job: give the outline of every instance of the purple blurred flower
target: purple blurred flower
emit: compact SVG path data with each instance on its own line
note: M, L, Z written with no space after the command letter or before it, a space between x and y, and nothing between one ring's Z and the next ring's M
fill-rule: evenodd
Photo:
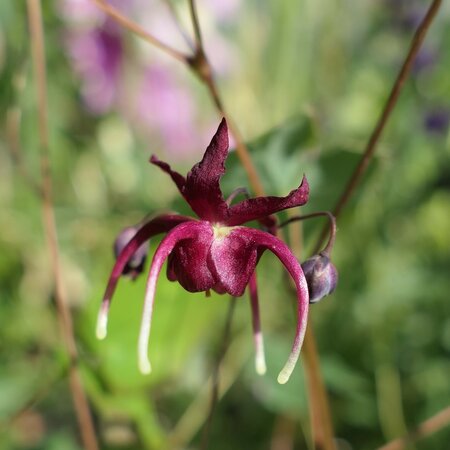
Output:
M123 33L121 27L106 15L95 5L89 0L63 0L59 7L61 14L69 25L65 38L65 43L75 71L81 80L82 97L88 109L95 114L102 114L110 111L117 102L121 87L120 80L124 56ZM130 9L133 2L122 2L109 0L110 3L127 13Z
M422 72L431 69L435 65L438 60L438 56L436 51L432 50L433 49L422 48L417 55L413 62L412 71L415 76Z
M408 32L415 31L421 22L425 14L426 10L420 3L414 0L385 0L385 3L392 18L394 26L398 27L400 30Z
M83 99L90 111L96 114L101 114L109 111L114 105L117 99L119 88L119 80L123 55L123 49L122 36L113 29L109 29L106 25L84 33L79 34L73 33L67 40L67 45L75 70L82 79L82 93Z
M166 61L166 55L152 54L150 64L148 57L130 41L125 52L124 29L89 0L59 0L59 10L66 23L65 44L75 72L80 79L82 100L91 114L100 115L116 110L146 139L151 132L151 141L162 147L172 157L183 158L191 155L201 148L202 134L198 132L201 112L188 85L176 76L177 68ZM238 66L234 47L218 30L217 24L227 22L238 12L239 0L226 1L216 0L203 6L208 20L203 20L204 39L212 56L212 63L220 76ZM167 6L160 2L137 0L108 0L108 2L127 16L141 23L161 40L188 53L191 49L183 40ZM211 122L204 120L205 131L210 128Z
M246 222L257 220L268 226L273 225L273 221L269 216L280 211L305 204L308 200L309 186L304 177L300 185L285 197L258 197L244 200L234 205L230 204L240 189L224 201L219 182L225 171L224 163L228 152L228 135L226 122L223 120L200 162L193 167L186 177L172 170L168 164L152 156L151 162L170 175L182 195L199 219L172 214L161 215L143 225L118 256L107 286L98 319L97 336L103 339L106 335L107 317L111 299L118 281L130 260L143 243L158 233L167 233L155 252L148 277L138 351L140 368L143 373L149 373L151 368L148 356L148 343L156 285L163 263L168 259L167 275L170 280L177 281L189 292L208 292L212 290L240 297L249 285L251 299L256 350L256 368L259 373L265 373L265 363L260 325L255 273L256 266L264 250L270 250L279 258L294 280L297 290L297 327L293 346L287 362L277 378L280 383L287 383L299 356L306 328L309 303L308 286L301 266L286 244L269 232L242 226Z
M195 106L192 97L186 88L176 80L175 76L165 67L154 64L147 68L139 89L139 94L136 101L136 113L133 122L141 125L143 134L153 133L157 132L162 139L164 147L168 152L179 157L190 153L200 146L200 141L197 133L194 133L195 128Z
M449 128L450 122L450 109L446 107L434 107L425 114L424 121L424 125L426 130L431 133L439 134L443 134L447 133Z

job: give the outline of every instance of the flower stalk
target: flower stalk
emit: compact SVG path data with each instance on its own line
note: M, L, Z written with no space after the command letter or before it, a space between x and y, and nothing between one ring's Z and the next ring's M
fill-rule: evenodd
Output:
M58 238L55 216L53 205L52 184L49 150L47 95L44 35L42 23L41 0L27 0L28 17L31 39L30 39L35 78L36 90L38 98L37 104L39 123L38 129L39 133L41 176L42 177L41 198L43 222L48 247L55 286L55 297L57 308L57 316L70 362L69 369L69 380L70 388L83 443L85 450L98 450L98 444L89 406L83 387L81 378L78 368L78 351L76 345L71 314L67 300L67 295L62 276Z

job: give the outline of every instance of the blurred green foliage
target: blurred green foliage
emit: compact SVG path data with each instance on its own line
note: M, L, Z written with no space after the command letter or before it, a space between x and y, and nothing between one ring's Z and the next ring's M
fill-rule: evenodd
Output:
M450 8L445 4L424 45L438 55L432 66L417 73L407 83L367 175L339 221L334 260L341 276L336 292L311 310L336 431L343 449L372 449L401 434L450 404L450 338L450 144L448 128L438 133L424 127L424 118L433 105L450 105ZM198 448L208 405L207 382L220 349L229 297L191 294L160 276L150 348L154 372L145 378L137 370L136 347L145 280L122 280L112 303L108 339L99 343L94 333L97 310L113 260L111 244L120 229L162 209L190 213L165 175L146 163L150 153L165 151L135 133L117 112L93 118L80 101L79 84L61 42L64 27L55 2L43 2L47 52L52 167L63 272L76 325L76 336L81 356L80 365L103 449ZM393 19L394 2L264 0L242 3L238 21L221 32L239 54L239 70L218 79L225 102L247 140L267 193L281 196L298 185L304 172L311 184L311 199L302 212L332 209L357 163L407 49L413 30L404 29ZM10 151L14 144L10 117L21 112L19 135L21 157L32 179L39 179L36 107L24 2L0 1L0 110L3 124L0 133L0 449L73 450L81 448L66 377L67 361L57 325L52 281L40 215L40 203L16 167ZM274 257L266 254L257 268L269 373L260 379L253 370L250 309L246 295L238 300L229 351L221 374L226 391L216 409L210 444L213 449L275 449L275 439L286 432L294 440L296 449L309 448L308 406L301 364L285 387L276 384L276 376L290 348L296 322L282 269ZM235 154L231 154L222 186L225 194L248 183ZM447 449L450 433L448 427L410 448L432 450ZM192 86L192 96L204 105L205 118L215 114L204 92L183 67L173 66ZM305 260L321 229L320 219L304 225ZM201 156L203 147L198 152L171 164L181 171Z

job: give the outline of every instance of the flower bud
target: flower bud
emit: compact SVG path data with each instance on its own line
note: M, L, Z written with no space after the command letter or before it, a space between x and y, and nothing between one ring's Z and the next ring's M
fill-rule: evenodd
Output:
M336 287L338 279L338 273L335 267L331 262L328 256L322 253L321 253L308 259L301 265L308 285L310 300L309 298L310 303L315 303L321 300L325 296L333 292Z
M148 250L148 240L138 248L124 267L122 274L130 276L133 280L142 273L146 261ZM119 234L114 243L114 252L116 259L125 247L136 234L139 228L140 227L132 226L123 229Z

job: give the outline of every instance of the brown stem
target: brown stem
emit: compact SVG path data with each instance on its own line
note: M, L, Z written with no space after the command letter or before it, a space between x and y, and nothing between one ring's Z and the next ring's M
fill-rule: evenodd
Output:
M334 245L336 233L336 221L334 216L330 212L326 211L317 212L299 216L293 216L278 225L278 228L281 228L292 223L299 221L305 220L310 218L314 218L323 216L327 216L329 220L330 224L329 234L329 239L324 249L320 252L329 256ZM300 254L300 252L297 253Z
M57 308L57 316L70 362L69 373L70 387L83 443L86 450L98 450L97 440L89 407L82 384L77 364L78 354L74 336L72 319L70 310L68 306L67 295L63 281L58 244L58 239L52 197L52 185L49 150L46 69L45 62L45 50L41 8L40 0L27 0L28 15L31 40L31 49L35 78L36 90L38 98L39 136L42 185L42 208L43 222L55 285L55 297Z
M248 176L250 184L255 193L259 196L264 195L264 190L250 156L248 149L243 140L238 129L231 119L227 114L225 110L216 85L212 75L212 69L204 53L203 47L198 48L194 55L189 56L175 50L161 42L152 35L145 31L140 25L126 17L115 8L105 2L105 0L92 0L99 8L125 28L127 29L186 65L195 73L206 86L215 105L220 114L226 118L231 132L235 140L237 153Z
M314 333L310 323L307 328L303 347L303 360L305 364L305 368L307 384L307 389L309 397L309 408L314 447L317 450L336 450L334 438L334 433L328 398L321 372L317 348Z
M175 8L171 0L163 0L166 5L168 9L172 19L177 29L184 40L188 46L193 52L194 50L194 44L190 36L185 31L181 25Z
M192 23L194 31L195 40L197 49L203 49L203 45L200 25L199 24L197 9L195 0L189 0L188 3L189 3L189 7L191 18Z
M408 54L398 75L378 121L369 139L362 157L334 209L333 214L337 218L355 190L367 168L373 155L382 132L394 108L405 81L410 71L414 59L417 54L429 28L441 5L442 0L434 0L414 36ZM327 403L327 399L323 383L312 378L320 374L320 370L314 368L316 364L315 358L317 354L311 328L308 327L304 343L304 356L307 373L311 370L308 380L310 385L309 392L315 394L315 398L310 400L310 409L316 405L322 410L322 419L319 411L311 411L313 429L326 437L328 425L332 425L329 419L329 409ZM325 227L316 245L315 254L320 249L327 233L327 229ZM392 450L403 447L389 447L378 450ZM318 445L316 438L316 449L323 449L328 447ZM323 420L321 425L318 420Z
M148 42L174 58L186 64L187 56L184 54L162 42L158 39L143 29L140 25L124 16L120 11L109 4L104 0L92 0L100 9L120 24L125 28L128 29Z
M422 423L405 436L394 440L378 448L378 450L402 450L413 442L430 435L449 425L450 425L450 407L447 407Z
M314 340L314 336L311 325L309 325L304 342L304 353L306 361L315 362L309 364L307 372L309 381L308 385L310 394L310 404L311 412L318 420L312 420L313 435L317 438L315 441L317 450L335 450L333 435L333 428L330 415L327 395L322 380L317 352ZM216 107L223 116L227 119L231 132L234 137L236 144L236 151L249 179L250 184L257 195L264 196L264 189L246 146L237 127L230 119L226 113L212 74L212 69L206 57L203 47L199 47L194 59L195 64L191 64L191 67L204 82L207 87Z
M302 350L302 356L304 363L308 396L309 414L311 422L311 426L313 446L314 450L336 450L334 438L334 433L329 404L328 397L322 377L319 358L313 328L311 321L310 321L307 328ZM291 228L289 233L291 246L297 256L301 252L302 246L300 235L295 229Z
M397 102L399 95L410 72L413 63L416 56L419 51L427 33L441 5L442 0L434 0L428 10L427 13L414 34L407 56L398 74L389 96L373 131L368 141L363 154L358 165L354 171L346 186L333 211L334 216L337 218L360 182L369 165L377 144L389 118ZM326 229L324 229L321 235L316 249L320 248L322 242L326 235Z
M202 437L201 450L208 450L209 440L212 422L213 417L218 399L220 378L220 366L228 348L230 337L231 325L234 313L236 302L236 298L232 297L229 304L228 311L223 334L222 344L213 370L212 379L212 385L210 405L207 420L206 420Z
M212 73L212 68L208 61L203 48L199 47L193 56L189 58L177 58L188 65L206 86L213 102L220 114L227 119L228 124L230 131L234 138L236 143L236 152L247 175L251 186L256 195L260 196L264 196L264 189L248 150L237 127L226 112L215 82ZM131 31L145 38L148 34L137 25L128 19L126 19L119 13L111 14L112 8L107 9L103 7L103 11L108 14ZM305 354L311 351L315 352L315 345L305 345L306 349ZM312 339L312 332L305 335L305 344ZM310 375L317 379L321 379L320 372ZM329 420L329 414L322 414L322 420ZM331 421L325 425L325 429L332 429ZM317 363L310 371L319 370ZM327 396L322 384L322 397ZM317 354L305 356L318 359ZM98 0L94 0L97 4L101 3L104 7L103 1ZM146 39L149 43L154 44L153 39ZM324 404L328 405L327 400ZM335 447L327 447L331 449Z
M294 440L296 428L296 423L290 416L281 415L277 417L271 439L270 446L270 450L294 450Z
M260 196L264 196L264 189L252 160L248 149L237 126L226 111L214 79L212 68L204 52L203 47L200 47L195 54L189 61L189 65L192 71L200 78L207 88L215 106L221 115L226 118L229 129L234 138L236 146L236 151L241 163L245 170L251 186L256 195Z

